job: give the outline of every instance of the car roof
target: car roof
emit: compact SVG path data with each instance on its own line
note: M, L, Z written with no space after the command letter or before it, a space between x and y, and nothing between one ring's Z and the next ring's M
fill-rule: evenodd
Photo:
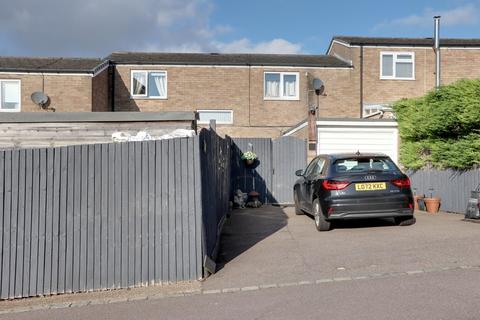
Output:
M319 157L325 157L329 158L333 160L346 159L351 158L355 158L376 157L387 157L389 156L383 153L372 153L352 152L350 153L344 153L324 154L320 154Z

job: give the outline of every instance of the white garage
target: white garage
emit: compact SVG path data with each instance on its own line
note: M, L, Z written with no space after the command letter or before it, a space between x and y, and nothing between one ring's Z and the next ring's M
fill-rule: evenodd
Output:
M384 119L369 120L363 119L349 119L343 120L323 120L317 121L318 135L317 154L339 153L352 152L380 152L389 155L395 163L398 163L398 128L396 120Z

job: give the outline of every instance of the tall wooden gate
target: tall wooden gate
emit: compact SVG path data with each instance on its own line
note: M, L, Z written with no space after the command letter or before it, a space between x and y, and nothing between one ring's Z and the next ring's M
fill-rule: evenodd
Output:
M306 141L296 138L287 136L278 138L273 140L268 138L233 138L231 169L231 191L234 192L239 189L243 192L257 191L260 195L260 200L264 203L277 203L282 204L293 203L293 185L296 179L295 170L305 168L307 160L306 147ZM247 151L253 151L258 157L256 162L252 167L247 167L241 159L241 155Z

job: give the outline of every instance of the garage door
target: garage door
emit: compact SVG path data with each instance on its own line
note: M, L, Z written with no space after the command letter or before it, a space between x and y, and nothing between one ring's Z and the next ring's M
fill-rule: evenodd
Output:
M377 120L337 121L327 120L317 122L318 132L318 138L317 153L322 154L356 152L378 152L386 154L392 158L398 164L398 132L397 123L392 120Z

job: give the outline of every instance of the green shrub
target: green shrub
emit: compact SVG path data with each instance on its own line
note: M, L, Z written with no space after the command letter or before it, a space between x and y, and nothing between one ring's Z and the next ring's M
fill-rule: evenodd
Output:
M467 169L480 163L480 79L476 80L461 80L451 85L443 86L438 90L434 90L419 98L401 100L393 105L399 125L400 135L402 142L400 150L400 161L408 169L419 169L426 166L441 168Z

